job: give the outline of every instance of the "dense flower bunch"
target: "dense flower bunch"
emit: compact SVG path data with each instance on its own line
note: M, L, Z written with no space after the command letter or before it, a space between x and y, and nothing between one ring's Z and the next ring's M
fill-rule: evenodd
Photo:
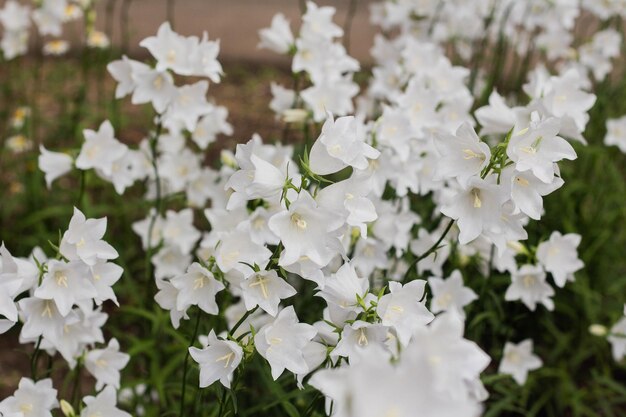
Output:
M236 394L249 362L259 356L275 381L288 373L300 388L313 387L325 401L324 412L330 416L479 416L489 395L482 378L488 372L511 376L518 385L525 384L529 373L544 366L529 335L498 342L499 356L492 357L466 334L466 317L477 312L495 275L505 278L506 286L490 289L488 296L518 305L528 313L555 309L554 293L567 285L584 266L578 252L582 236L557 230L538 237L531 227L545 215L543 198L567 185L558 164L578 157L571 142L587 143L583 136L596 100L592 86L608 77L622 42L619 32L606 25L585 43L575 44L572 32L583 9L608 22L623 10L606 2L534 1L528 2L388 1L372 5L372 22L383 29L371 49L375 63L368 86L361 92L352 75L361 68L340 42L344 30L333 22L334 9L307 2L297 36L282 13L260 32L260 46L292 58L293 90L273 83L270 107L285 126L302 128L307 147L265 142L258 134L232 151L222 151L218 169L204 165L204 153L220 134L233 134L226 109L207 100L209 82L220 83L219 42L203 37L178 35L167 22L141 44L155 60L151 66L125 56L107 66L117 84L116 99L128 97L134 105L151 104L155 125L135 150L120 141L108 119L97 130L85 129L82 146L69 154L40 148L39 164L49 188L54 180L76 168L83 179L91 170L120 194L141 181L152 210L131 225L146 252L146 274L155 284L155 300L178 332L184 320L196 319L195 329L184 360L180 415L185 408L188 358L198 364L200 389L221 383L220 417L226 406L237 410ZM98 350L106 315L99 307L106 299L118 303L111 287L121 277L123 269L111 262L118 253L103 239L107 219L88 219L76 208L68 230L62 235L53 260L36 250L29 260L17 259L1 248L0 332L22 321L21 342L35 344L33 379L24 378L14 395L0 403L3 417L35 412L44 417L58 402L50 379L36 380L38 351L59 352L71 368L83 365L96 379L97 396L84 398L81 415L127 415L115 407L121 372L129 360L114 338ZM626 356L626 318L609 329L599 325L589 330L608 339L616 361ZM495 90L507 48L524 70L513 74L513 94ZM606 143L623 147L626 129L622 119L608 121ZM29 13L10 1L1 16ZM208 334L198 335L199 322L208 316L213 327ZM141 384L121 397L146 394L148 388ZM206 78L191 84L175 85L183 77ZM497 56L489 58L485 45L496 45ZM72 405L60 403L68 417L75 414ZM493 58L491 73L479 63ZM200 212L211 226L201 229Z
M58 407L57 392L53 387L49 367L45 379L38 379L38 355L44 351L51 359L58 352L72 369L84 366L96 380L96 389L101 392L95 397L85 396L81 415L110 414L122 417L130 415L115 408L117 391L120 387L120 370L126 366L130 358L127 354L120 352L118 341L112 337L104 347L96 348L97 344L105 344L102 328L109 316L102 311L102 304L108 299L117 305L117 298L111 287L122 277L123 269L111 261L118 257L118 252L103 239L107 225L107 218L87 219L80 210L75 209L68 228L62 235L58 246L52 245L56 252L56 257L48 258L40 248L35 248L28 259L14 258L3 244L0 248L0 312L5 318L0 320L0 333L4 333L19 322L21 326L20 333L20 344L34 344L35 349L31 362L32 379L23 377L14 395L0 402L0 412L4 416L50 416L50 410Z
M109 46L109 40L103 32L95 30L94 25L95 15L93 10L94 0L43 0L34 2L34 7L22 4L16 0L8 0L0 11L0 25L4 30L0 46L3 58L8 61L20 56L25 55L28 51L30 31L33 21L37 31L38 35L42 37L52 37L42 45L42 54L56 56L65 54L71 46L68 41L61 39L63 32L63 24L85 18L86 36L85 41L87 46L95 48L105 48Z

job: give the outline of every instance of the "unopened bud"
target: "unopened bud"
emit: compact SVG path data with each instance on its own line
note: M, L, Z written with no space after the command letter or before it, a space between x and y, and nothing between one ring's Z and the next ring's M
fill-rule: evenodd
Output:
M303 109L290 109L283 111L283 114L282 114L284 122L289 123L299 123L303 122L307 119L308 115L307 111Z
M598 324L593 324L589 327L589 331L592 335L596 336L601 337L607 336L608 330L604 325Z
M67 417L73 417L75 416L75 412L71 404L65 400L61 400L60 403L60 407L62 411L63 414Z

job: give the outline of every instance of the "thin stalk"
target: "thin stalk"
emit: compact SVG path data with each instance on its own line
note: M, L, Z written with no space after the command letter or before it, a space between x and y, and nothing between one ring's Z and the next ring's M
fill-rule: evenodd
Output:
M39 354L40 350L40 346L42 342L42 336L39 336L39 337L36 344L35 349L31 358L31 376L33 380L33 381L37 381L37 361Z
M451 229L456 220L451 219L450 220L444 231L437 241L425 252L416 258L411 264L407 270L403 278L403 282L406 280L410 272L414 268L416 268L418 263L433 253L437 251L439 246Z
M253 308L253 309L246 312L230 331L229 334L232 337L240 326L244 323L246 319L258 309L258 304L257 306Z
M180 408L179 417L184 417L184 404L186 389L186 383L189 361L190 354L189 350L193 345L197 337L199 329L201 319L202 315L202 311L198 310L194 331L187 350L184 363L182 384L181 391Z
M343 29L344 33L344 46L348 54L350 49L351 32L352 26L357 9L357 0L350 0L350 1Z

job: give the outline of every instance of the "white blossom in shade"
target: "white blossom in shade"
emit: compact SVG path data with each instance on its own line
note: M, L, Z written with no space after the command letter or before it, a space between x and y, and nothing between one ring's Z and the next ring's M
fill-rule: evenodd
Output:
M90 266L94 265L99 261L114 259L119 256L117 251L109 244L102 239L106 231L107 225L107 218L105 217L98 219L87 219L83 213L78 209L74 207L74 212L69 224L68 230L64 234L62 238L60 249L62 255L71 260L80 260Z
M114 129L110 122L106 119L100 126L98 131L87 129L83 131L85 139L75 163L77 168L82 170L95 169L101 170L106 176L111 176L114 162L122 157L128 151L128 147L117 140L114 136Z
M369 282L368 278L358 276L353 265L349 263L345 263L338 269L336 273L326 278L321 286L321 290L316 294L325 300L329 307L329 311L331 320L336 323L342 323L350 316L356 317L356 313L362 308L359 305L357 297L364 299L368 293L369 287Z
M213 315L218 314L219 310L215 297L218 292L222 291L225 287L223 283L215 279L212 273L207 269L198 263L194 262L188 269L186 274L174 278L170 281L174 287L179 290L176 303L176 309L180 311L186 310L189 306L196 305L205 312Z
M506 342L504 349L503 356L498 369L498 373L511 375L516 382L520 385L524 385L529 371L539 369L543 364L541 359L533 353L533 341L529 338L517 344Z
M184 273L186 269L192 262L193 257L189 254L183 254L178 246L170 245L164 245L151 259L151 261L154 266L154 275L156 279L170 278Z
M117 394L116 389L112 386L108 386L95 396L87 396L82 399L86 406L81 410L80 417L92 417L96 416L119 417L131 417L130 414L120 409L116 406L117 402Z
M483 169L488 165L491 157L491 153L489 147L486 143L482 142L470 124L464 123L458 129L454 135L444 134L435 134L434 144L441 158L436 168L436 172L435 177L444 179L449 178L457 178L462 185L466 185L469 179L480 174Z
M531 171L534 176L545 183L549 184L553 182L555 171L555 162L565 159L574 160L577 156L572 146L564 139L557 136L562 122L557 118L550 118L542 120L537 120L537 114L533 113L534 119L529 127L513 134L507 147L507 154L511 160L515 162L515 169L520 172Z
M482 127L481 132L482 135L491 134L505 134L515 126L516 119L514 110L507 106L502 96L499 95L495 89L489 96L489 104L477 109L475 115L478 121Z
M611 343L612 353L613 357L615 361L621 361L626 355L626 305L624 305L623 315L619 321L612 326L609 335L607 339Z
M120 389L120 372L128 363L130 359L129 355L119 351L120 346L116 338L112 338L105 349L95 349L88 352L85 357L85 367L96 380L96 390L100 390L105 386L111 386L117 389Z
M23 281L18 274L18 267L16 262L3 243L0 246L0 315L3 315L9 321L13 323L17 322L18 316L18 311L13 298L17 296Z
M429 323L433 320L434 316L425 306L425 289L426 281L422 280L415 280L403 285L399 282L389 281L389 293L380 298L377 307L377 314L381 319L383 325L391 327L395 330L400 343L406 347L415 331Z
M539 244L536 254L538 262L544 267L547 272L551 273L557 286L562 287L569 281L574 281L574 273L583 268L585 264L579 259L577 249L581 241L581 235L573 233L562 235L559 231L554 231L548 240Z
M323 175L334 173L350 165L359 170L363 170L369 167L368 160L379 158L380 152L372 147L364 141L364 136L360 125L354 116L347 116L334 119L333 115L329 112L326 120L322 127L321 133L311 149L309 159L310 169L315 173Z
M187 208L178 212L171 210L166 211L166 218L160 223L160 230L164 243L178 246L182 253L190 253L201 236L200 232L193 226L193 218L194 214L192 208ZM152 239L152 245L158 244L158 240Z
M22 377L17 388L13 395L0 402L0 413L4 415L15 413L18 415L26 417L52 417L51 409L52 410L58 407L57 396L57 391L53 387L51 378L43 379L36 382L28 378Z
M248 316L232 334L233 337L238 338L242 336L245 344L248 338L245 333L249 331L251 326L255 329L258 329L264 325L271 322L274 319L262 310L258 309L250 314ZM232 304L225 310L225 317L228 325L228 329L232 329L243 317L248 311L242 299L238 301Z
M53 299L62 316L67 316L72 308L72 306L78 302L91 299L97 296L98 292L90 278L90 272L88 267L80 261L72 261L68 263L54 260L51 260L48 264L48 270L43 276L42 284L35 290L34 295L39 298L44 299Z
M157 61L156 70L163 71L170 69L181 75L188 75L192 72L191 61L191 54L195 42L197 45L197 38L193 39L183 37L172 30L169 22L164 22L159 28L156 35L147 38L141 41L140 45L148 50Z
M337 254L335 245L339 243L337 238L340 233L339 229L343 226L343 219L336 214L319 206L310 194L306 191L302 191L298 196L297 200L290 205L289 209L280 211L271 217L268 224L270 230L281 239L285 249L281 254L280 265L289 265L294 263L304 256L308 257L312 261L321 266L327 265L331 258Z
M243 299L247 309L251 310L257 305L266 312L272 316L277 316L280 300L291 297L298 292L282 278L280 278L275 270L255 272L240 283Z
M377 269L387 269L389 261L385 248L381 241L374 237L359 238L356 243L353 256L351 262L359 274L363 276L369 276Z
M286 18L282 13L278 13L272 18L271 27L262 29L259 32L260 42L258 46L260 48L266 48L280 54L286 54L294 44L294 37L291 30L289 21Z
M502 206L509 197L503 192L503 188L477 177L472 177L468 182L465 188L460 190L449 202L441 208L441 212L445 215L456 220L460 231L459 238L459 242L464 245L477 238L487 228L499 220L502 210Z
M115 95L116 99L122 98L134 92L137 85L133 75L139 72L139 73L149 71L150 69L147 65L141 62L130 59L124 55L121 60L117 60L110 63L106 66L108 71L118 84L117 85Z
M186 312L187 308L180 310L177 307L177 300L179 291L171 282L158 278L155 280L158 290L159 290L155 296L155 300L160 307L170 312L170 319L173 327L176 329L180 326L180 319L189 319Z
M555 294L554 290L546 281L546 273L540 266L532 265L523 265L519 270L511 274L512 281L505 294L505 300L510 301L521 300L530 310L534 311L538 303L542 303L549 310L554 310L554 303L551 297Z
M273 321L263 326L254 337L255 346L260 355L268 361L271 367L271 374L275 381L286 369L296 374L304 373L310 371L305 360L303 351L308 344L317 334L317 330L311 325L304 323L300 323L292 305L283 309Z
M73 159L68 155L64 153L48 151L43 145L40 145L40 154L38 157L38 164L39 168L45 175L45 181L49 189L53 181L71 171L73 164Z
M616 119L608 119L606 123L606 128L607 132L604 138L604 144L608 146L612 145L617 146L622 153L626 153L626 116Z
M469 288L464 286L463 277L459 270L454 270L448 278L444 279L437 277L432 277L427 280L433 294L430 306L430 309L434 314L442 311L454 310L458 313L460 317L465 317L463 308L478 298L475 292Z
M255 243L251 240L249 231L242 227L237 227L235 230L221 237L220 242L217 247L215 253L216 262L222 272L226 273L234 269L238 270L245 275L249 275L253 272L249 266L243 263L254 265L265 265L272 254L265 246Z
M202 350L195 347L189 347L190 356L200 365L199 386L202 388L208 387L218 380L227 388L230 388L230 384L233 373L242 360L243 354L242 348L235 342L228 340L223 340L218 338L212 329L208 336L208 343Z
M331 358L347 357L352 365L358 362L364 350L379 348L384 348L388 332L388 327L380 324L373 324L359 320L351 324L347 324L343 327L341 338L335 348L331 353ZM381 358L381 360L389 359L390 354L386 357Z

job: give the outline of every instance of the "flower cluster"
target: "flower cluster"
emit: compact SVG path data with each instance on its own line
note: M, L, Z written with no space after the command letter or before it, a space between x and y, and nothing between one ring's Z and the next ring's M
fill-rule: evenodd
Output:
M115 410L116 390L120 388L120 370L127 366L130 356L119 351L120 346L115 338L110 339L106 347L96 348L97 344L105 343L102 327L107 321L108 315L102 311L102 304L108 299L117 305L118 301L112 287L122 276L123 269L111 261L118 257L118 252L103 239L107 225L106 218L88 220L80 210L75 209L68 228L62 235L54 258L48 258L40 248L36 248L28 259L14 258L3 244L0 248L0 314L5 317L0 320L0 332L4 333L20 321L20 344L34 344L35 351L32 361L32 379L23 378L15 394L0 403L0 411L5 415L29 411L36 415L50 415L49 410L57 406L56 393L49 378L37 380L37 356L40 350L52 357L58 352L72 369L83 365L96 380L96 390L103 390L96 398L86 397L84 415L90 415L99 410ZM118 410L120 416L128 415Z

